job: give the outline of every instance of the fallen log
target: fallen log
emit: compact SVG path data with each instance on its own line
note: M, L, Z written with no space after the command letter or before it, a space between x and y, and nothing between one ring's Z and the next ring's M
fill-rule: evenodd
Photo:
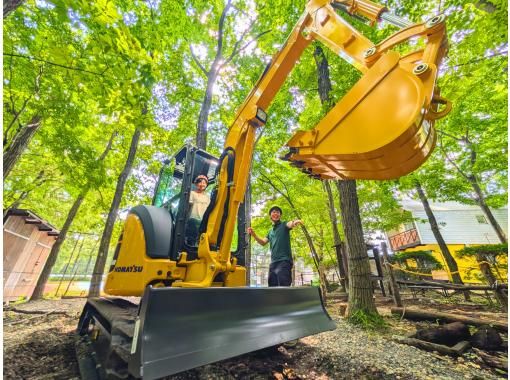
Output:
M488 365L494 368L498 368L507 371L508 369L508 364L507 360L505 360L497 356L495 356L488 354L481 350L474 348L473 347L473 351Z
M69 315L68 312L60 310L50 310L52 311L44 310L27 310L11 307L3 309L4 313L7 312L13 312L23 314L47 314L51 311L51 314L58 314Z
M453 347L449 347L444 345L428 342L413 338L397 338L396 342L412 346L429 351L435 351L444 354L454 356L460 356L470 347L470 343L467 341L462 341L458 343Z
M440 312L420 310L404 308L392 307L391 309L391 313L407 319L420 321L423 320L429 320L433 321L438 320L449 322L462 322L469 325L478 326L489 325L501 332L507 333L508 329L508 323L504 322L458 315L456 315Z
M424 280L420 281L398 280L397 283L403 285L408 285L423 286L424 288L432 286L436 287L440 287L445 289L460 290L487 290L508 289L508 284L504 283L499 283L492 285L468 285L454 284L442 282Z
M44 314L40 314L38 313L35 315L29 318L23 319L16 321L8 323L5 323L4 326L10 326L18 324L23 324L34 319L48 316L52 314L57 314L53 311L49 311Z

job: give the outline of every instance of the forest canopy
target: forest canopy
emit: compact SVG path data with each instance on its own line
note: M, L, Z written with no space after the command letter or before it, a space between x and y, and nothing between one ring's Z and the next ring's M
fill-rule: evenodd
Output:
M150 204L161 165L185 143L195 143L203 102L210 102L206 119L208 152L217 155L221 152L226 132L238 109L272 57L281 46L306 5L304 1L281 0L270 7L266 1L124 0L27 0L6 15L4 2L3 63L4 210L13 207L30 209L60 229L77 198L83 197L55 270L62 270L79 237L91 236L88 249L93 251L100 236L135 134L139 133L138 149L121 198L110 247L114 247L127 211L138 204ZM490 208L507 205L507 77L507 1L440 0L436 1L382 1L393 12L413 22L421 22L439 13L447 15L449 50L438 79L441 95L454 103L450 115L437 123L438 144L429 160L417 171L396 181L358 181L358 193L362 222L367 240L411 220L398 204L402 199L418 197L413 184L417 179L431 200L479 204L481 197ZM326 192L321 181L313 180L280 159L284 146L294 131L311 129L326 112L319 98L313 44L307 49L268 110L268 121L258 137L251 171L252 224L256 230L267 231L270 223L266 212L276 203L289 218L302 217L321 256L327 265L335 263L333 235ZM335 53L324 48L330 67L333 99L338 100L361 77L359 72ZM344 17L375 43L397 30L385 22L374 27L349 16ZM309 264L313 263L303 233L293 234L295 254ZM338 194L333 192L339 223ZM210 90L210 100L203 96ZM21 140L27 144L18 149Z

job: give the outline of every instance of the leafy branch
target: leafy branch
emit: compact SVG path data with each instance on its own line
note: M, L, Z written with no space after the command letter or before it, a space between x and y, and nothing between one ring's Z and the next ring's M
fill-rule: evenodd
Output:
M503 51L505 52L502 52L486 56L478 58L476 58L466 62L458 64L452 67L455 68L453 69L463 66L471 64L480 62L486 60L496 57L501 56L506 56L508 52L507 51Z
M99 76L103 76L106 70L102 72L101 73L88 70L82 68L69 66L60 64L50 61L35 57L25 56L26 55L7 53L3 53L4 56L8 56L16 58L21 58L45 63L54 66L76 71L82 72Z

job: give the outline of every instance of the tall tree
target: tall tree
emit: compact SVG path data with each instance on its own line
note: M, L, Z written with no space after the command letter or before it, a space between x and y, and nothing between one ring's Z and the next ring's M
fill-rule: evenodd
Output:
M3 18L5 19L9 14L13 12L21 5L26 1L24 0L4 0L3 3Z
M230 41L232 46L230 54L226 54L226 40L228 35L225 29L227 28L226 21L229 11L232 10L239 12L238 8L232 5L231 0L227 1L219 17L216 47L213 60L210 64L209 69L206 69L195 54L190 44L190 51L194 61L200 70L206 78L206 87L201 107L197 124L196 143L197 147L201 149L207 149L207 128L209 115L213 98L213 92L217 79L221 72L231 61L251 44L269 31L260 33L249 40L245 41L252 31L255 20L250 20L248 26L236 40Z
M447 245L439 229L439 226L430 206L427 198L419 181L415 180L415 187L419 197L423 205L430 225L435 238L440 248L443 257L447 265L452 278L453 283L464 284L460 276L458 266L455 260L451 254ZM469 297L469 293L464 291L464 296L468 301Z
M105 224L99 247L98 253L92 275L88 297L98 297L100 293L102 279L110 245L113 230L122 196L127 179L132 169L136 154L141 132L141 127L136 127L132 136L129 150L124 167L118 178L115 192ZM147 109L145 105L142 111L142 119L147 113Z
M341 180L336 182L340 196L340 201L342 221L347 248L347 252L349 264L349 304L348 317L353 317L360 313L373 314L378 314L373 298L373 290L371 284L371 274L368 255L363 233L356 188L356 182L352 180ZM332 105L330 95L332 88L329 71L329 67L327 59L321 47L317 45L314 52L318 76L318 89L321 101L326 110L330 109Z
M63 226L56 240L51 249L50 253L37 282L36 286L30 300L35 300L42 299L44 294L44 289L49 277L58 257L62 246L66 239L71 226L83 202L92 185L92 181L90 179L84 186L75 200L67 216ZM114 132L111 136L104 151L102 153L98 159L98 163L102 163L105 159L112 147L113 141L118 132Z
M356 181L352 180L337 181L338 190L340 194L340 205L343 225L347 247L349 266L349 298L348 317L354 318L358 313L369 314L378 314L373 298L373 291L370 278L371 273L365 240L364 239L360 216L356 187Z
M452 101L454 106L448 117L438 125L439 133L437 157L431 161L439 175L434 175L429 179L422 178L421 181L429 194L433 191L434 197L443 200L452 200L467 204L479 206L501 242L507 242L507 237L502 227L494 216L491 208L496 208L506 205L508 201L508 110L507 106L508 98L508 31L505 25L508 12L508 2L499 1L475 2L475 8L468 2L458 3L459 8L448 16L448 27L450 31L450 48L448 62L443 66L444 74L440 80L441 92ZM453 7L454 1L444 1L443 8L447 9Z
M322 48L317 44L314 51L314 58L317 69L318 91L321 102L324 109L328 110L333 106L331 97L330 95L332 88L329 70L329 64ZM346 273L343 261L343 247L338 228L336 212L330 184L328 181L323 181L324 186L328 199L328 207L334 239L334 245L338 263L339 273L341 277L340 282L342 291L346 292Z
M499 239L503 243L508 243L507 237L503 229L496 219L489 206L487 203L487 197L482 189L481 180L480 175L476 173L476 168L478 165L478 157L477 150L469 135L469 129L467 128L464 136L460 138L450 135L444 132L441 133L445 135L456 142L464 145L464 149L469 158L464 164L465 170L460 166L453 157L462 158L458 154L454 156L449 154L442 139L440 146L441 146L441 150L447 160L455 169L470 185L472 187L473 199L479 206L496 233Z
M346 277L346 271L344 266L343 245L338 228L337 218L333 195L329 181L323 181L324 187L327 194L328 202L328 206L331 223L334 239L334 244L335 250L338 266L340 278L340 284L342 292L346 292Z
M30 120L30 122L20 128L20 129L16 134L13 140L4 151L3 156L3 169L4 167L3 176L4 179L9 175L12 169L23 153L27 147L33 136L41 125L41 117L37 115Z

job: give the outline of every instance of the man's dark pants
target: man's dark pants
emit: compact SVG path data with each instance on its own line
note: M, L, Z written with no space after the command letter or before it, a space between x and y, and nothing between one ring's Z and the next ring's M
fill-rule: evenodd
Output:
M290 286L292 282L292 274L291 276L292 262L284 260L286 261L278 261L270 264L269 271L268 283L269 287L282 286Z

